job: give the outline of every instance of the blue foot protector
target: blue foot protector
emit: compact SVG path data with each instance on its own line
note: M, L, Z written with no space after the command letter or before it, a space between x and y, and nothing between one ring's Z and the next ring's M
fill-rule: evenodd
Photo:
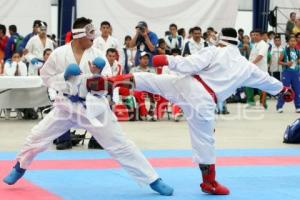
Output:
M22 168L20 168L20 164L21 163L17 162L13 169L11 171L3 180L3 182L4 182L9 185L13 185L14 184L24 175L26 170Z
M167 196L171 196L173 194L174 190L174 189L163 182L161 178L158 179L152 183L151 182L150 186L153 190L157 192L161 195Z

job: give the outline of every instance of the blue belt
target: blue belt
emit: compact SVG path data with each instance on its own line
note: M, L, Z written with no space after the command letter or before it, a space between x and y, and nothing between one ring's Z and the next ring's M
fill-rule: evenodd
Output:
M79 102L84 103L86 101L85 98L80 97L77 95L71 95L63 93L63 96L67 97L71 102L75 103Z

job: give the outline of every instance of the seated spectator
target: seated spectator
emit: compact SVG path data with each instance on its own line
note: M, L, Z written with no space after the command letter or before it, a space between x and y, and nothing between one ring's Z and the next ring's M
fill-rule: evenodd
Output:
M186 43L183 52L183 56L191 55L196 53L200 51L203 48L208 46L207 42L201 39L201 28L199 27L194 27L193 30L192 34L192 38Z
M21 55L19 52L15 52L12 54L12 58L7 60L6 61L4 65L4 76L27 76L27 66L21 60ZM10 117L11 109L5 109L5 119L9 119ZM22 118L21 109L17 109L17 118L20 119Z
M177 25L175 24L170 24L169 29L169 30L171 34L172 35L170 35L165 38L166 46L167 44L168 49L173 50L171 49L177 48L181 50L182 48L183 50L183 37L177 34Z
M18 32L17 34L17 29L16 25L10 25L9 27L9 31L10 37L7 42L5 48L5 52L4 61L8 60L6 59L11 59L13 53L19 50L21 44L23 40L23 38Z
M25 63L21 61L21 53L17 52L15 52L12 54L12 58L7 60L4 65L4 75L7 76L27 76L27 67Z
M50 48L48 49L54 50L54 45L52 40L47 37L47 23L45 22L41 22L40 30L37 35L36 35L29 39L29 40L25 48L25 52L28 52L25 55L26 60L29 62L28 75L38 75L39 68L42 67L43 63L43 56L44 50Z
M165 40L162 38L161 37L158 41L157 52L157 54L165 54L170 55L171 53L170 49L167 48L167 44Z
M109 48L113 48L117 50L117 59L120 55L119 50L120 52L119 48L120 48L118 40L112 36L111 37L112 29L111 24L107 21L103 21L100 25L100 29L101 35L96 38L93 42L93 46L101 51L101 52L104 56Z
M134 92L134 96L139 107L139 117L142 121L151 120L155 121L157 120L157 116L155 114L155 104L154 95L150 93L142 91L139 91L135 90ZM142 52L140 53L139 62L140 64L136 67L132 68L131 73L138 72L145 72L154 73L153 69L149 67L149 63L150 55L146 52ZM145 102L147 96L148 97L150 101L150 106L149 110L147 110Z
M5 55L5 47L8 40L8 37L6 35L6 26L2 24L0 24L0 60L2 61L4 59Z
M137 24L136 29L136 33L132 40L131 39L130 45L132 48L136 46L137 48L137 50L135 58L135 66L139 65L140 57L141 52L145 51L150 56L149 61L149 66L152 66L152 55L155 54L156 48L158 42L158 38L156 34L154 32L150 31L146 22L142 21L141 21Z
M271 55L270 68L269 70L272 76L277 79L280 80L281 80L281 77L282 65L279 64L279 61L280 55L283 51L284 49L281 44L281 39L280 35L276 35L274 39L274 44L271 49Z
M296 45L296 40L295 36L291 35L290 36L288 40L288 45L281 54L279 60L279 65L280 63L283 67L282 78L283 85L289 87L293 88L293 89L295 93L295 97L294 102L296 110L296 113L300 113L300 81L299 77L300 69L300 51L295 49ZM282 113L283 111L284 100L282 98L278 98L277 104L276 108L278 113Z
M106 58L108 62L106 64L105 69L108 66L111 70L112 74L111 74L112 76L121 75L122 73L122 66L118 63L117 58L117 50L113 48L109 48L108 50L107 48L106 54Z
M293 33L293 29L295 25L296 18L296 14L295 12L291 12L290 14L290 18L287 23L286 26L286 36L288 36Z
M250 43L250 39L248 35L244 35L243 38L242 42L238 45L240 46L238 46L241 53L241 55L242 55L248 59L249 59L250 53L252 48L252 44Z
M134 65L134 58L135 54L134 49L130 47L130 43L132 39L131 36L127 35L125 38L124 45L121 52L120 57L121 58L120 61L121 66L123 66L123 73L125 74L129 73L131 69Z

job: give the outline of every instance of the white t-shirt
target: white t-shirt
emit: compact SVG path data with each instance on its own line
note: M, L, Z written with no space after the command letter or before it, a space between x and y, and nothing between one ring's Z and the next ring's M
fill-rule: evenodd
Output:
M277 47L274 45L273 47L272 45L271 54L271 59L270 68L270 72L275 72L282 71L282 66L278 64L279 59L281 52L282 54L283 48L282 46Z
M256 57L260 55L264 57L257 63L256 64L262 71L267 72L268 72L268 66L267 62L268 50L269 47L267 43L262 40L259 42L254 44L254 45L250 53L249 61L252 62L256 59Z
M6 76L27 76L27 67L21 60L19 63L15 62L6 62L4 66L4 75ZM19 70L17 75L16 74L17 66L18 64L18 68Z
M119 43L117 39L111 36L108 37L107 40L104 40L102 36L100 36L96 38L93 42L93 46L101 51L102 55L105 56L106 54L107 49L111 48L115 48L118 52L120 51L119 48Z

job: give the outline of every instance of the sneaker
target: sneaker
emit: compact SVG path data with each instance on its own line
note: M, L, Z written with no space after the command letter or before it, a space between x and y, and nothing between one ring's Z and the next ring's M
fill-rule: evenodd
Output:
M157 116L155 115L151 115L153 116L149 116L150 120L153 121L157 121Z
M140 120L143 121L147 121L148 120L147 116L140 116Z
M283 108L278 108L277 111L277 113L283 113ZM297 113L297 110L296 111Z
M208 182L201 183L200 186L203 192L210 194L217 195L228 195L230 193L229 189L224 186L220 184L216 181L214 181L210 183Z
M157 192L161 195L167 196L171 196L173 194L174 190L173 188L166 184L165 184L161 178L158 179L152 183L151 182L150 186L152 189L153 190Z
M61 142L56 144L56 150L63 150L72 149L72 141L63 141L65 142Z

